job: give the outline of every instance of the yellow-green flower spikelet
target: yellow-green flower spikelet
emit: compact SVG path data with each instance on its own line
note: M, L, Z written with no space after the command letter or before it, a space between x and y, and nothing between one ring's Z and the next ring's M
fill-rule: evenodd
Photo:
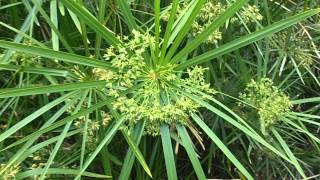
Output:
M289 98L285 93L281 91L275 86L273 84L272 80L267 78L263 78L257 82L253 80L249 83L247 85L243 93L240 94L240 98L251 105L257 108L259 117L260 117L260 122L266 127L274 124L278 121L280 117L284 115L290 111L292 107L292 104Z
M115 98L113 105L114 110L119 111L124 117L128 126L136 123L141 120L145 120L145 132L152 135L159 135L159 128L162 123L172 124L176 123L183 124L187 123L190 112L195 112L200 106L189 98L182 95L177 89L186 90L184 86L190 86L202 92L213 94L214 92L204 80L204 74L206 69L196 66L188 70L184 73L180 74L174 70L174 65L170 64L153 66L146 56L144 52L151 49L154 44L154 38L147 33L142 34L134 30L132 40L126 37L122 39L126 45L119 45L108 48L105 56L105 60L111 62L112 66L118 70L112 71L97 68L92 71L98 79L107 81L107 94ZM130 94L121 95L123 91L131 88Z

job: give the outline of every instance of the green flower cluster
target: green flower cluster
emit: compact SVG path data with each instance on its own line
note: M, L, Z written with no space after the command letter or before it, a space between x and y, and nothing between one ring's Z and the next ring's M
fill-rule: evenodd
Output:
M20 172L21 169L20 166L12 166L8 168L4 173L0 174L0 179L3 180L14 180L16 179L16 175ZM0 164L0 172L1 170L2 169L6 167L6 165L4 164Z
M208 0L203 6L195 20L192 25L191 33L193 37L195 37L201 33L206 29L213 23L215 19L225 12L228 6L221 3L217 0ZM256 21L254 20L258 20L258 21L262 20L263 16L260 14L259 9L257 6L246 5L246 7L240 13L240 15L245 23L251 23ZM222 33L219 29L215 31L207 38L206 43L211 44L217 43L218 41L222 39ZM178 7L177 12L177 16L181 15L188 7L188 3L184 2ZM167 11L163 16L162 18L167 21L168 20L170 15L170 11ZM240 22L240 20L236 17L230 19L230 22L233 23Z
M225 12L226 8L227 7L219 2L210 0L206 3L200 11L196 19L192 25L192 34L194 37L200 34L201 33L210 26L215 19L223 13ZM216 30L208 37L206 42L209 43L216 43L219 42L217 41L222 39L222 34L220 30Z
M306 41L310 41L303 36L299 36L299 34L293 31L287 30L284 31L276 34L274 37L275 44L272 47L275 49L281 49L279 53L282 54L288 58L290 58L294 60L297 64L307 68L311 67L315 62L313 55L310 51L309 49L313 49L312 48L310 44L300 43ZM283 58L279 58L279 60L283 60Z
M40 60L41 60L41 57L40 56L36 56L29 54L17 52L14 52L11 58L11 61L13 61L21 65L29 65L42 64Z
M281 91L275 86L273 84L272 80L267 78L263 78L257 82L253 80L249 83L247 85L243 93L240 94L240 97L246 102L254 106L258 109L258 114L260 118L260 123L265 127L267 127L274 124L278 121L280 117L284 115L290 111L292 107L292 104L288 96Z
M240 13L239 14L242 19L244 23L248 24L250 23L254 23L256 21L260 21L264 18L263 17L260 13L260 12L259 8L255 5L245 5L247 6L243 9L245 10L240 11ZM238 18L234 18L230 21L238 21L239 23L239 19Z
M86 120L87 122L87 133L88 131L87 138L87 143L90 144L86 147L90 150L94 150L95 149L98 142L98 137L97 139L99 129L102 128L107 128L107 127L110 123L112 119L111 115L110 114L103 111L101 111L101 117L102 121L98 121L94 119L87 118L87 119L83 116L79 117L74 123L75 127L80 128L84 128Z
M112 46L107 49L107 53L104 56L107 61L111 61L113 67L117 68L117 72L110 72L107 77L111 79L116 80L118 86L128 87L132 87L134 82L140 77L148 71L146 68L146 63L143 56L145 51L150 48L150 45L153 45L155 41L154 38L147 33L143 34L133 29L132 33L134 38L130 41L127 36L123 38L124 44L118 44L116 47ZM109 79L104 79L107 80Z
M42 65L43 63L41 61L41 57L39 56L34 55L26 53L18 52L14 51L11 57L11 61L16 63L20 65L30 66L30 65L34 66L35 65ZM32 41L25 40L23 43L25 45L31 46L33 45ZM3 55L0 55L0 59L1 59Z
M145 51L151 48L154 44L154 38L147 33L143 35L137 31L133 31L133 38L129 40L128 37L124 39L126 46L120 45L108 49L105 56L106 60L111 62L112 66L118 70L112 71L95 68L93 72L98 79L106 80L108 82L106 88L109 96L116 98L113 104L114 109L120 111L126 120L128 127L135 124L141 120L145 120L145 133L158 136L161 123L175 124L174 123L186 124L187 123L190 112L195 112L200 106L189 98L182 95L178 89L187 90L184 86L191 86L199 91L211 94L215 93L205 81L204 78L205 69L197 66L189 70L180 77L179 73L174 70L174 65L170 64L164 65L153 65L149 62ZM130 94L120 95L121 91L130 90Z

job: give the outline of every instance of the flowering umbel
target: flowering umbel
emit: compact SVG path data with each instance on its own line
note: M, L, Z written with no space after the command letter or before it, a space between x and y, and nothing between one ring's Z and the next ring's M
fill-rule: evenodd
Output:
M283 61L283 59L287 59L287 57L290 61L294 61L297 65L301 65L302 67L309 68L316 63L314 56L315 57L309 49L313 49L312 48L310 43L301 43L304 42L308 42L309 40L304 33L298 33L293 29L289 30L287 30L277 33L274 37L274 43L272 47L278 51L279 51L277 55L279 60Z
M0 179L3 180L14 180L16 179L16 175L20 172L21 168L20 170L20 166L12 166L10 167L5 171L1 174L0 175ZM0 171L3 167L4 168L7 166L4 164L0 164Z
M195 112L200 106L189 98L182 95L179 90L186 90L185 86L191 86L199 91L211 94L215 93L204 80L205 69L201 67L196 66L185 73L180 74L174 70L175 66L171 64L161 65L154 65L149 60L148 54L143 52L151 49L154 44L154 38L147 33L142 34L134 30L132 39L125 37L124 40L125 45L120 44L115 47L113 46L107 49L105 56L106 61L109 61L116 70L112 71L97 68L92 71L98 79L107 80L107 85L106 87L108 95L115 98L113 105L114 110L118 110L125 118L127 127L133 125L141 120L145 120L145 133L155 135L159 134L160 124L165 123L170 124L174 123L185 124L187 123L190 112ZM125 95L120 95L127 90L131 91Z
M292 108L292 104L289 98L285 93L281 91L275 86L273 84L272 80L267 78L263 78L258 81L251 80L247 85L243 93L240 94L240 96L245 102L250 104L257 108L260 119L260 123L265 127L270 126L278 122L279 118L289 112Z

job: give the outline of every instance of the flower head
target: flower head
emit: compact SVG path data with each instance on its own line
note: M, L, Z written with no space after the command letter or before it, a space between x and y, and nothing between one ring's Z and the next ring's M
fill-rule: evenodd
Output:
M187 90L184 86L190 86L202 92L213 94L214 92L204 80L204 73L206 69L199 66L189 69L180 77L178 72L175 71L175 66L171 64L152 66L143 52L150 49L154 44L154 38L147 33L143 34L137 31L132 31L133 39L125 39L126 46L122 45L113 46L107 49L105 57L107 62L108 60L117 71L111 72L112 76L107 76L108 73L101 70L95 70L98 79L103 79L108 81L107 90L107 94L114 97L113 109L118 111L123 115L126 120L126 126L130 126L142 120L146 120L145 132L152 135L159 134L160 125L164 123L171 124L177 123L182 124L186 124L190 112L195 112L200 106L189 98L182 95L177 89ZM125 95L119 95L126 89L131 91Z
M253 80L249 83L247 85L243 93L240 94L240 97L246 102L256 107L258 111L258 114L260 118L260 122L266 127L274 124L278 122L279 118L289 112L292 107L292 104L288 96L286 95L276 87L273 84L272 80L267 78L263 78L257 82Z
M12 166L8 168L1 174L0 175L0 179L5 180L14 180L16 179L16 175L20 172L21 169L20 166ZM4 164L0 164L0 170L1 170L7 166Z

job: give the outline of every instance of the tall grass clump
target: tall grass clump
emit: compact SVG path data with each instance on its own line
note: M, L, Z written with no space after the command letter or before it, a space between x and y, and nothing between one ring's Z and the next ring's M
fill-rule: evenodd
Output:
M261 179L315 179L320 177L320 138L319 134L320 122L320 71L319 67L320 53L320 11L317 0L302 1L210 0L155 0L151 1L131 0L90 1L86 0L13 0L0 2L0 134L0 179L205 179L216 178Z

